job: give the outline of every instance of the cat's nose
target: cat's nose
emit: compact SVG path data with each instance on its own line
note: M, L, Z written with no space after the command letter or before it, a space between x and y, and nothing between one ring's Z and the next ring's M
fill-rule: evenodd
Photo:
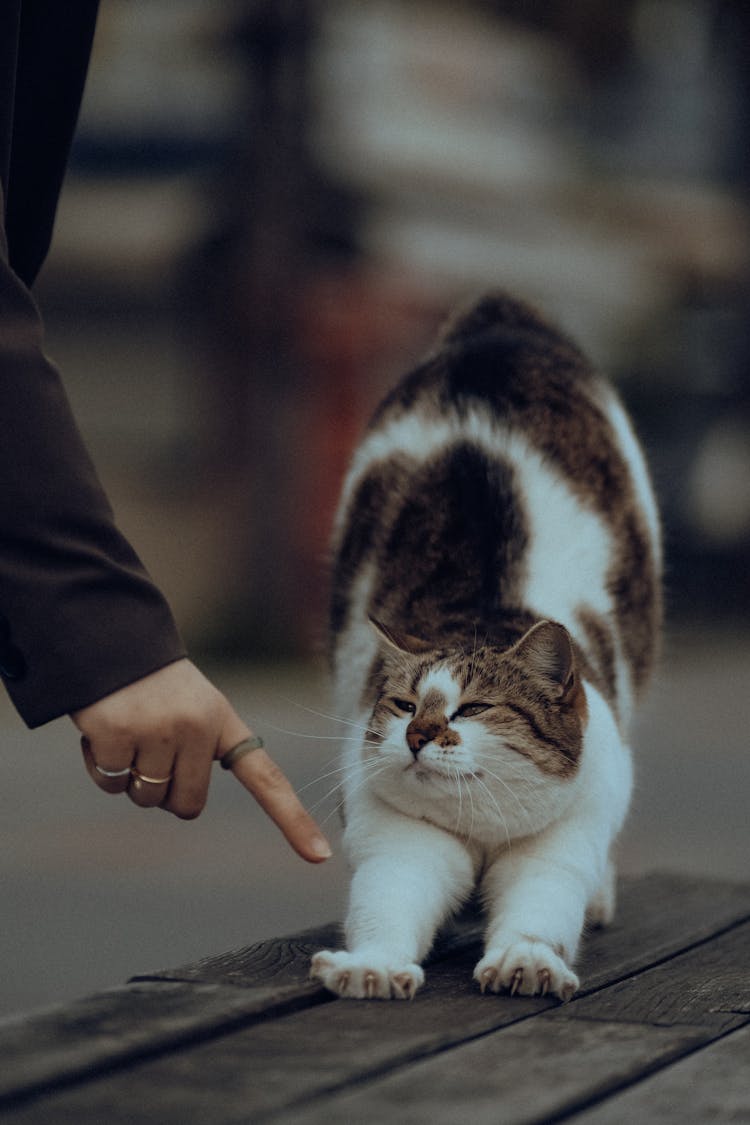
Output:
M406 738L408 746L415 758L423 747L429 740L424 731L417 728L413 729L411 726L407 729Z
M441 728L439 724L432 723L421 721L412 720L407 728L406 735L406 741L415 759L423 747L429 742L433 740Z

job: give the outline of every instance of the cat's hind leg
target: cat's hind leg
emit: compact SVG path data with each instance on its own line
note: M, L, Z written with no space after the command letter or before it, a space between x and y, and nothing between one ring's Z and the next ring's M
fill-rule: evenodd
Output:
M613 861L610 857L602 882L588 904L586 914L586 922L593 927L603 927L609 925L614 918L616 902L616 869Z

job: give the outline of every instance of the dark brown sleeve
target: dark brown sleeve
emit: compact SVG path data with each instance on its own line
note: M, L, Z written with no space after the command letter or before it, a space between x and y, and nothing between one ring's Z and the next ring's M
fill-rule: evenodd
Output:
M32 727L89 704L184 655L184 649L168 605L117 528L107 500L77 428L57 371L42 352L42 326L33 298L8 265L6 248L0 237L0 674L21 717Z

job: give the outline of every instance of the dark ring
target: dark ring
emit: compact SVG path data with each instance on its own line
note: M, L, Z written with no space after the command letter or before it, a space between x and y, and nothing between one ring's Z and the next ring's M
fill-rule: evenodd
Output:
M219 759L223 769L229 770L233 768L240 759L253 751L264 747L263 739L258 736L251 736L241 742L231 749Z

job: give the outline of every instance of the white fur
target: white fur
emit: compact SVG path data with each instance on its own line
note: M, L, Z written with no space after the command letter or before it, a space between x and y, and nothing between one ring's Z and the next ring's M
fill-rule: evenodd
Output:
M489 912L485 952L474 972L482 991L548 992L568 1000L579 985L572 967L585 917L606 922L613 909L613 877L609 851L626 814L632 784L630 754L608 705L591 684L584 684L588 713L579 767L570 779L554 776L492 737L481 722L457 718L450 723L461 742L442 748L432 741L414 758L405 742L409 716L393 717L381 743L353 736L345 756L346 848L354 868L346 930L348 952L321 951L313 960L313 974L338 995L357 997L412 997L423 981L422 962L441 922L469 895L478 877ZM605 524L531 444L477 409L464 416L449 414L438 420L408 414L371 433L359 448L346 483L340 509L339 530L358 483L375 463L399 455L419 464L454 443L469 439L488 453L507 457L519 475L530 539L524 604L539 615L562 622L576 637L580 607L608 617L614 611L606 585L612 546ZM359 703L378 639L366 620L375 575L366 565L353 585L347 626L338 641L335 666L336 702L339 714L365 731L370 720ZM439 690L446 699L446 718L458 707L459 690L445 666L432 669L419 691ZM614 398L606 404L630 464L643 462L633 456L634 439ZM636 470L638 495L651 496L644 468ZM626 708L632 689L624 672L617 688Z
M442 751L431 743L414 763L404 738L408 717L394 719L382 745L363 752L360 738L352 738L347 754L345 846L354 868L346 930L348 953L324 951L314 957L313 972L334 992L353 997L411 997L424 980L419 967L441 922L468 896L479 874L489 916L485 952L474 973L481 989L510 989L527 995L546 990L567 1000L579 986L572 965L587 910L596 921L606 921L612 910L612 877L608 852L627 811L632 783L630 757L604 699L587 683L588 719L579 769L570 781L545 774L515 752L498 747L478 721L456 720L452 726L461 733L462 744ZM445 671L431 675L432 687L445 683ZM365 728L370 717L362 713L357 720Z

